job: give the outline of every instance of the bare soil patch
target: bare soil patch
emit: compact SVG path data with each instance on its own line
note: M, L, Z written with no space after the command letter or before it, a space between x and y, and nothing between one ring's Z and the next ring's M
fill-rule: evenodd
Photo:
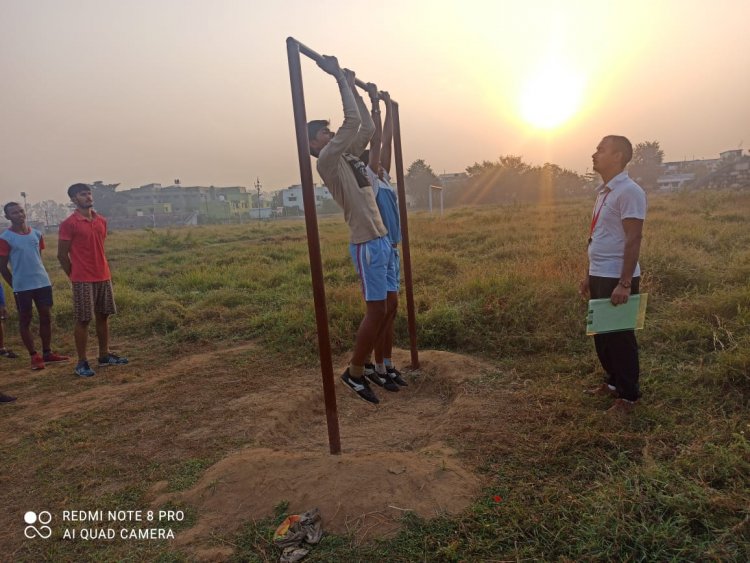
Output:
M424 518L459 513L475 499L481 487L472 450L461 459L461 435L468 430L478 432L495 407L491 394L478 393L475 381L492 368L475 359L440 351L420 351L421 370L406 375L410 385L395 394L376 388L382 403L376 407L359 399L336 380L343 455L329 455L319 368L286 370L251 343L234 348L187 355L153 369L153 358L136 359L128 366L101 369L90 381L70 376L71 363L34 374L20 367L1 376L0 382L20 398L17 404L3 407L0 445L14 461L4 477L0 499L8 509L0 518L0 543L15 552L23 547L17 521L28 508L30 490L48 510L116 508L70 501L71 487L87 500L118 494L126 487L147 486L141 508L156 507L170 501L192 508L198 519L194 526L177 534L174 547L199 559L216 560L228 557L232 552L211 538L230 536L245 523L270 516L278 503L287 502L292 513L320 507L325 531L348 535L357 543L397 532L402 515L412 511ZM209 466L190 489L168 493L164 474L190 459L210 460ZM49 440L44 456L35 456L31 441ZM409 364L409 352L399 350L393 355L398 366Z
M178 536L177 545L186 546L197 556L210 560L219 554L210 547L212 535L236 531L242 523L267 517L279 503L288 502L290 513L299 513L314 507L321 508L325 531L352 536L357 543L397 532L404 513L413 512L425 518L459 513L476 498L481 482L458 458L455 451L445 444L453 432L445 432L454 421L476 408L479 397L462 393L462 385L479 377L484 367L480 362L445 352L425 351L420 354L421 369L408 375L410 385L396 393L376 389L382 404L373 406L363 402L341 385L337 386L343 455L335 456L328 454L324 422L322 390L313 387L306 390L268 389L263 393L238 398L229 408L246 409L251 403L269 413L254 436L262 446L243 449L223 459L208 470L194 487L187 491L157 496L152 503L155 507L171 501L196 507L199 517L197 525ZM408 354L399 350L395 360L401 365L408 363Z

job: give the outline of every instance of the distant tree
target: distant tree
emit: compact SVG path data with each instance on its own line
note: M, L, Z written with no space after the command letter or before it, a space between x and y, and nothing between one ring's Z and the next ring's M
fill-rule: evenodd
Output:
M601 183L601 179L597 173L593 171L589 172L587 171L583 176L586 185L591 187L599 185Z
M67 204L62 204L52 200L45 200L31 205L29 208L29 220L41 222L47 225L57 225L70 215L71 211Z
M640 186L647 190L656 189L658 185L657 180L661 176L664 153L658 141L647 141L639 143L634 147L632 160L629 167L629 174Z
M500 165L507 170L510 170L517 174L521 175L528 171L531 167L523 161L522 157L517 155L507 155L500 157Z
M283 190L279 190L272 192L271 197L272 195L271 203L271 207L276 208L283 207Z
M406 193L410 195L416 207L426 208L428 206L429 190L429 185L439 185L439 179L430 166L422 159L418 159L409 166L405 180Z
M466 168L469 179L467 185L458 193L448 199L448 205L526 202L546 201L552 199L580 194L586 184L586 178L572 171L551 163L546 163L542 166L533 166L526 163L520 155L504 155L494 162L484 161Z
M497 165L497 163L485 160L481 163L476 163L466 168L466 172L470 178L478 176L485 172L493 170Z

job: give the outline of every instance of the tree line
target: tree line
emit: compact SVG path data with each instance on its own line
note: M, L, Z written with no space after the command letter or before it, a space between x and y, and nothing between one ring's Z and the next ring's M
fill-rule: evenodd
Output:
M536 203L587 194L600 181L596 173L580 174L552 163L546 163L540 166L527 163L519 155L504 155L493 161L476 162L465 169L466 176L463 180L447 183L443 186L445 206L520 203ZM664 154L658 141L645 141L634 146L633 158L628 168L630 175L646 190L656 189ZM417 159L409 166L405 180L407 193L416 208L428 208L429 189L431 185L441 186L443 182L424 159ZM47 200L28 205L29 220L51 225L57 225L71 213L70 205ZM125 213L127 198L115 191L117 184L92 186L97 208L105 215L114 216ZM274 198L272 205L283 206L279 192ZM697 178L708 171L695 170ZM338 211L334 204L333 209L327 209L322 212L333 212Z
M445 206L517 203L536 203L589 194L592 188L599 183L599 177L595 173L581 174L553 163L545 163L540 166L527 163L519 155L504 155L493 161L476 162L465 169L466 177L462 180L443 183L425 159L417 159L409 166L405 180L406 191L415 207L424 209L428 206L430 186L443 186ZM629 167L629 174L647 190L656 189L664 154L658 141L648 141L637 144L634 148L633 158Z

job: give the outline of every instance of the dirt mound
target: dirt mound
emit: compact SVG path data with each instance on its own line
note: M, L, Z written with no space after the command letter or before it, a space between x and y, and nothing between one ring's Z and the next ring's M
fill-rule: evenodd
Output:
M329 456L325 436L322 391L319 386L283 395L283 388L266 389L264 393L235 398L228 410L255 410L263 404L265 424L257 425L252 447L230 455L211 467L193 488L177 493L160 495L151 502L155 508L169 501L184 503L196 509L199 519L195 526L177 535L177 542L202 560L222 558L232 552L209 546L212 532L236 532L244 522L268 518L279 503L288 502L291 514L320 507L325 531L351 535L358 541L390 534L399 529L401 517L410 510L425 518L461 512L477 495L482 482L444 444L451 439L456 423L484 406L478 393L466 393L463 385L479 377L487 366L474 359L444 352L420 351L421 369L406 375L410 385L394 394L377 388L381 403L377 408L362 401L339 384L337 390L343 455ZM400 351L394 354L398 366L408 364L408 352Z

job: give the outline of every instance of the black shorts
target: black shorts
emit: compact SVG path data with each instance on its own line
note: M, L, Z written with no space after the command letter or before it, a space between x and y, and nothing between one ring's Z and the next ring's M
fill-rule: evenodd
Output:
M41 306L46 306L51 307L53 304L52 286L47 286L31 290L16 292L14 294L17 307L19 313L32 312L34 302L38 308Z

